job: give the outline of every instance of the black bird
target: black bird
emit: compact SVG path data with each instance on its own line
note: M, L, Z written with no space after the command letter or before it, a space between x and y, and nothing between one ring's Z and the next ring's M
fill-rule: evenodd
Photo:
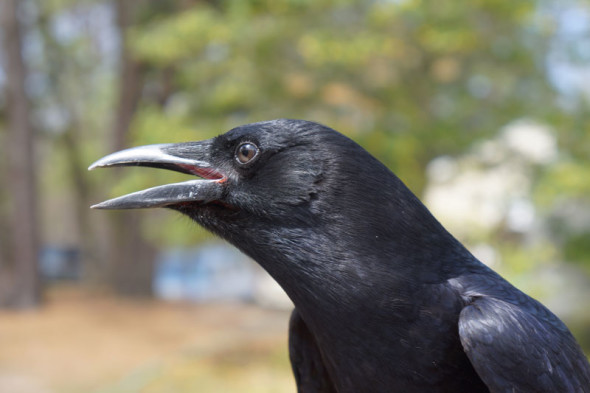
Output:
M241 126L207 141L147 146L129 149L104 157L89 167L142 166L170 169L204 178L144 190L97 204L93 208L112 209L168 207L186 215L239 248L263 266L286 291L296 306L290 321L289 353L299 392L406 392L590 392L590 365L567 327L543 305L521 292L475 258L453 236L449 234L399 178L352 140L325 126L302 120L276 120Z

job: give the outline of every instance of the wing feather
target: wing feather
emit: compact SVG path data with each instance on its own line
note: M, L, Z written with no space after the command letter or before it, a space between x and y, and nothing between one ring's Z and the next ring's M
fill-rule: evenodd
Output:
M479 297L461 311L459 322L459 332L462 345L467 355L480 377L492 392L540 392L590 392L590 369L586 358L568 329L552 314L543 307L524 308L512 303L489 297Z

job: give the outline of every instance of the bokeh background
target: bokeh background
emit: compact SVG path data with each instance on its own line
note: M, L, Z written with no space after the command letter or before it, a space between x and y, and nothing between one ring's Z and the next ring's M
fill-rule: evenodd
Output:
M586 351L590 353L590 23L590 4L585 0L490 0L456 1L384 0L362 1L334 0L0 0L0 316L0 393L155 392L295 392L287 359L286 336L289 301L254 263L177 214L169 211L91 212L89 205L126 192L187 178L182 175L142 168L87 172L88 164L110 152L135 145L205 139L244 123L283 117L318 121L349 135L391 168L427 204L446 227L484 261L528 293L545 303L568 324Z

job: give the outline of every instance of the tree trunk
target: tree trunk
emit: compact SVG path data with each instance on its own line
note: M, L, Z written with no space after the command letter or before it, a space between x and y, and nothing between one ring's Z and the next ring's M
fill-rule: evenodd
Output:
M141 235L141 215L136 212L119 211L112 215L112 225L111 236L112 253L109 261L110 283L117 293L135 296L147 296L151 295L155 250ZM118 25L120 34L120 61L118 101L113 127L112 146L113 152L128 147L129 129L140 98L143 85L143 78L141 64L134 59L129 50L125 36L134 19L134 11L137 6L136 2L118 0L116 4ZM120 174L116 171L115 177L119 178Z
M6 213L8 217L6 221L10 230L1 235L11 239L3 244L3 257L0 261L0 306L19 308L36 306L40 299L40 293L38 273L38 257L39 249L35 167L33 147L34 136L30 119L30 109L25 90L26 69L22 55L23 49L18 13L18 0L3 0L0 4L0 15L4 36L4 68L6 76L7 121L8 131L3 148L7 159L6 166L7 171L4 190L10 207Z

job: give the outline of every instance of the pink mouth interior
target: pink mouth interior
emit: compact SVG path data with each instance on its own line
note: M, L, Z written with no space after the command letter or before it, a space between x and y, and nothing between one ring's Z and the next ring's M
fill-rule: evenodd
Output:
M180 164L180 166L195 175L209 180L218 180L222 181L225 180L225 176L218 172L212 169L206 168L202 168L194 166L184 164Z

